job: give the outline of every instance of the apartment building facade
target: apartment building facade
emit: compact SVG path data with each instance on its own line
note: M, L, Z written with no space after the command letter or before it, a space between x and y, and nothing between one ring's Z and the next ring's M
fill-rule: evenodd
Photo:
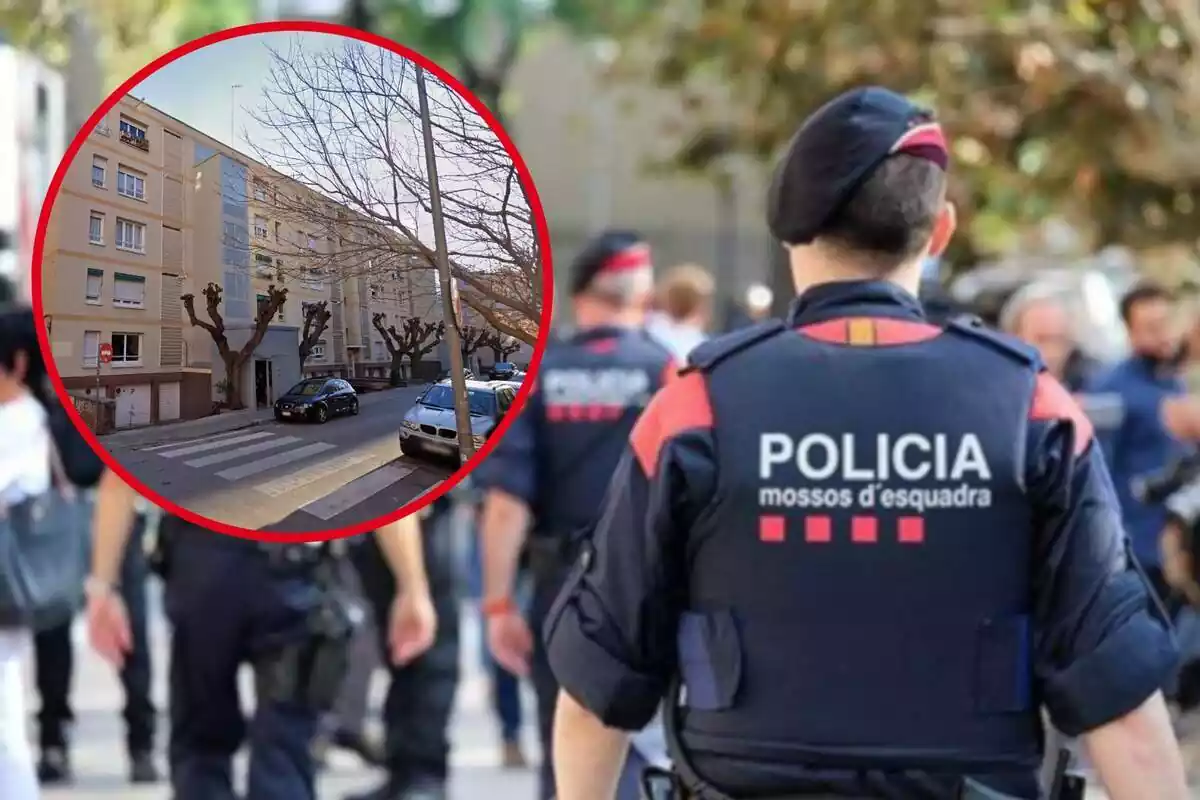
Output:
M43 262L43 300L56 365L69 391L110 401L116 426L126 427L199 416L210 412L209 375L186 364L183 351L184 325L180 300L187 274L186 255L193 230L186 214L188 131L177 122L127 97L102 120L69 166L51 213ZM101 343L112 346L112 363L100 363Z
M368 374L375 363L391 361L373 345L366 325L377 311L396 318L420 312L413 288L427 278L405 274L340 277L340 233L275 215L272 191L312 192L133 97L125 97L97 127L70 166L53 208L43 264L45 309L57 367L69 391L103 399L112 407L117 428L205 416L227 388L225 368L211 334L187 320L180 297L192 292L198 319L210 323L202 291L211 282L222 287L221 317L230 347L240 349L253 333L258 309L272 284L288 289L288 297L240 374L241 399L246 406L268 405L303 375L331 375L345 377ZM333 315L305 363L300 363L299 346L307 304L324 301ZM112 363L100 364L101 343L112 346ZM298 272L293 259L315 266Z

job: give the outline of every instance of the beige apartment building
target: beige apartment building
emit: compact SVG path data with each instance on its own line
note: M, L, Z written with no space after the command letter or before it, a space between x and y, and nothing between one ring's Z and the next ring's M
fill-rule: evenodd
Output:
M197 317L208 322L202 290L211 281L223 287L222 314L230 346L240 348L251 335L258 306L272 283L288 288L288 298L241 374L241 397L248 406L270 404L302 375L371 376L391 361L369 321L376 312L394 319L437 311L419 300L424 285L437 285L433 273L345 274L339 253L346 241L335 227L308 224L275 211L275 191L311 191L134 97L126 97L101 121L71 164L52 209L43 265L44 303L56 365L71 393L105 399L113 425L127 427L207 415L224 390L224 367L210 333L188 323L180 297L195 293ZM326 301L332 319L303 365L298 353L306 305ZM101 343L112 346L112 363L100 364Z

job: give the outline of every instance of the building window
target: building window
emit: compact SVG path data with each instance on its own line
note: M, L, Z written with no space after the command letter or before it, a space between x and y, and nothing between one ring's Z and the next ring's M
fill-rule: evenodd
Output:
M89 222L89 243L102 245L104 242L103 233L104 235L104 215L97 212L91 212Z
M143 201L145 197L145 178L144 174L134 172L121 164L118 168L118 176L117 193L123 196Z
M88 268L87 272L85 301L90 304L100 304L101 300L103 285L103 270L95 268Z
M254 221L254 232L256 237L261 238L268 238L268 224L266 218L262 216L255 216Z
M255 181L253 185L253 196L256 201L265 202L267 201L267 190L265 185L260 181Z
M325 359L325 352L326 342L322 339L312 346L310 353L310 357L314 359Z
M116 224L116 244L117 248L141 253L145 252L145 225L117 217Z
M276 241L281 241L281 223L276 222L274 226L274 237Z
M112 339L113 363L133 365L141 363L140 348L141 334L113 332Z
M317 241L315 237L309 234L307 237L308 249L315 251L317 246Z
M92 183L96 188L106 188L107 159L101 156L93 156L92 179Z
M94 368L98 365L98 357L100 338L100 331L85 331L83 345L83 366Z
M373 345L373 349L376 354L376 357L381 359L389 357L383 341L379 339L375 339Z
M145 301L145 277L121 273L114 273L113 305L131 308L143 308Z
M144 151L149 151L149 145L146 135L146 129L144 124L136 122L126 117L121 117L119 127L121 141Z
M272 263L272 257L258 252L255 256L255 260L257 263L269 265Z

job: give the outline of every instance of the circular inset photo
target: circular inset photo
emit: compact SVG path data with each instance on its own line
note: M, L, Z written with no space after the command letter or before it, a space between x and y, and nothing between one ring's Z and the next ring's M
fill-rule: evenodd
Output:
M553 291L547 226L528 169L493 115L442 68L393 42L333 24L290 22L244 26L191 42L146 67L109 96L75 138L53 179L38 227L33 270L34 304L53 382L74 421L108 466L163 509L217 532L264 540L322 540L363 533L424 507L461 480L494 446L529 393L548 331Z

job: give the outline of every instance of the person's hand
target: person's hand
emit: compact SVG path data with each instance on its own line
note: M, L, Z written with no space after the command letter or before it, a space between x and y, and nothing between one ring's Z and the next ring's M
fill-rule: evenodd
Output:
M132 636L127 612L122 598L110 587L89 586L87 594L86 619L90 642L99 655L119 669L123 666L125 658L132 649Z
M389 638L390 652L393 663L398 666L408 663L428 650L434 642L437 626L436 613L429 593L424 591L403 591L395 598L391 611Z
M528 675L530 658L533 647L533 637L527 622L515 608L498 613L490 614L487 619L487 628L488 644L494 659L507 671L515 675L523 677Z

